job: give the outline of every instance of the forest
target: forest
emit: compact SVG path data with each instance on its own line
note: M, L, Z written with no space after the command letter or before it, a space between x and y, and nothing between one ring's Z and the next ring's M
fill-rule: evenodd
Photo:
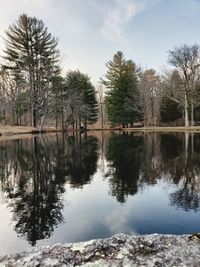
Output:
M63 129L111 128L115 127L128 128L134 127L181 126L189 127L200 124L200 46L196 44L191 45L183 44L168 51L168 61L165 69L160 72L153 69L145 69L138 65L131 59L127 59L122 51L117 51L106 64L106 72L99 80L98 84L94 85L91 80L89 75L76 70L69 70L63 77L61 63L61 53L58 48L58 40L49 32L47 27L42 20L22 14L17 21L8 27L4 41L6 47L1 51L0 80L0 124L5 125L38 127L41 132L46 127L53 127Z

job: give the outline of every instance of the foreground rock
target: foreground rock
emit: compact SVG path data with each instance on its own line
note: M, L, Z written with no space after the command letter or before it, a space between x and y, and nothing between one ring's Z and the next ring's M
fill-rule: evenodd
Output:
M87 242L72 244L67 244L63 245L59 244L51 246L39 248L35 248L12 256L7 256L0 258L0 266L14 266L16 267L21 266L79 266L127 266L163 266L200 266L200 239L196 238L189 239L189 236L155 235L133 236L118 234L108 239L100 240L94 240Z

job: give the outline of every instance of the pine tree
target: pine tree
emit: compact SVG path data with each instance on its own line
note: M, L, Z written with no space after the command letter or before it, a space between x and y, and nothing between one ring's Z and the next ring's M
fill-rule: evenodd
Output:
M34 17L29 17L24 14L19 17L17 22L9 27L6 33L6 38L5 60L7 61L7 65L10 69L19 71L26 81L30 100L31 100L31 104L32 126L36 127L37 118L42 116L44 120L48 112L47 107L49 103L49 97L51 88L51 78L59 73L59 52L57 48L57 41L48 31L43 22Z
M69 106L68 111L68 116L71 118L68 118L69 122L73 124L79 125L80 128L83 124L85 128L87 128L87 124L91 124L97 121L98 107L95 89L90 80L89 75L84 74L77 70L78 71L72 71L68 72L65 81L65 104Z
M181 106L176 102L166 97L163 97L161 101L160 112L161 123L162 122L167 122L165 123L171 122L175 122L177 119L182 118L183 114L182 113Z
M135 65L132 60L126 61L122 52L118 51L114 56L113 59L106 64L107 69L108 69L104 79L102 79L102 83L107 87L108 91L106 99L107 109L108 113L108 117L112 125L122 125L124 126L129 124L131 125L140 118L142 113L140 104L139 99L139 94L137 80L136 69Z

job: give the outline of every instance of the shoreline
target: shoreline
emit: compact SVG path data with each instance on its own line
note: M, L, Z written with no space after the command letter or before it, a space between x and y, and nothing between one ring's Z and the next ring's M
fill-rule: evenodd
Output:
M132 235L118 234L109 238L103 239L99 239L83 242L75 243L57 244L49 246L34 248L12 255L7 255L0 258L0 266L6 266L15 267L24 266L28 267L39 266L52 266L56 267L61 266L113 266L158 266L166 267L171 266L200 266L200 240L198 236L180 235L164 235L160 234L142 235Z
M166 126L160 127L141 127L123 128L119 127L111 128L89 128L85 130L73 129L72 128L66 129L57 128L59 129L53 128L45 128L41 131L37 128L30 127L26 126L6 126L0 125L0 136L5 136L20 134L36 134L40 133L57 132L76 132L83 131L81 132L88 131L135 131L139 131L143 132L148 131L170 131L179 132L191 131L200 132L200 126L194 126L186 127L182 126L178 127L164 127Z
M18 139L31 138L38 135L39 134L47 134L60 133L64 132L69 133L82 132L80 133L89 132L113 132L125 132L146 133L154 133L158 132L162 133L200 133L200 126L186 127L151 127L129 128L88 128L86 131L82 130L76 130L70 129L66 130L51 128L46 128L42 131L39 131L39 129L30 127L22 126L0 126L0 141L14 140Z

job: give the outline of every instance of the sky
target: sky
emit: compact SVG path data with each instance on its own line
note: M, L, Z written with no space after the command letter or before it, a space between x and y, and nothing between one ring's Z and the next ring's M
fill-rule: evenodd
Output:
M114 53L120 50L124 53L126 59L132 59L135 63L143 68L153 68L160 72L167 64L168 50L172 49L183 44L200 44L200 0L93 0L0 0L0 55L3 55L4 42L5 32L9 25L16 22L20 14L24 13L30 16L34 16L43 20L48 29L59 41L59 47L61 54L61 62L64 75L67 71L78 69L82 72L88 74L91 78L95 85L106 72L105 62L113 58Z

